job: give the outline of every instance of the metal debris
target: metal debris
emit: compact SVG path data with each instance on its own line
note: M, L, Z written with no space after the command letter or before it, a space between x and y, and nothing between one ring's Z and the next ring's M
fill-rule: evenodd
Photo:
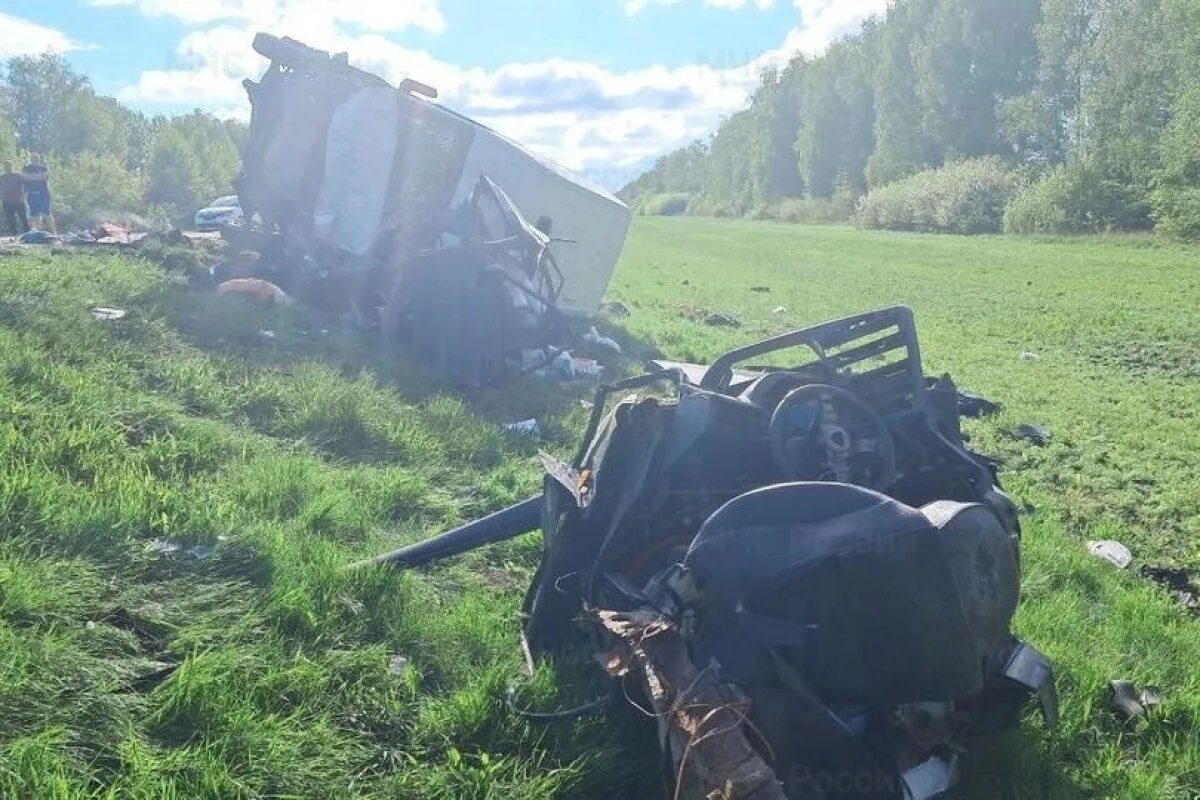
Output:
M1130 680L1116 679L1107 684L1110 707L1130 722L1147 717L1153 710L1163 702L1163 696L1161 690L1153 686L1147 686L1140 689Z
M1050 442L1051 438L1051 433L1046 427L1039 425L1027 423L1022 423L1012 430L1012 434L1014 438L1028 442L1037 446L1044 446Z
M960 390L958 390L957 398L959 411L962 416L972 418L980 418L994 415L1003 409L1002 404L990 400L980 395Z
M704 324L714 327L729 327L736 328L741 326L741 321L737 318L730 315L718 312L709 312L703 318Z

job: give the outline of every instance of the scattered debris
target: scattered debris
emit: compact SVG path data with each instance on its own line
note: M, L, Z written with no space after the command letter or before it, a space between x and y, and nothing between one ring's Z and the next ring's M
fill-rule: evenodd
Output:
M124 309L103 307L94 307L90 309L92 317L101 321L113 321L122 319L126 317L128 312Z
M1023 351L1018 355L1018 360L1022 363L1029 364L1040 360L1040 356L1038 354L1028 351Z
M838 798L929 797L953 784L961 748L977 719L1020 719L1020 709L1036 695L1049 725L1058 717L1052 667L1045 657L1009 632L1021 593L1015 506L999 488L989 465L963 445L953 381L924 379L911 311L898 306L793 332L725 354L710 366L680 365L598 389L580 450L570 464L542 454L545 493L436 537L363 563L412 568L522 534L544 523L544 556L522 611L527 656L593 657L625 688L641 685L679 796L783 798L785 779L793 796L815 796L827 777L871 774L871 789L838 791ZM744 359L760 365L802 347L812 351L802 363L737 370ZM880 357L890 369L863 369Z
M540 438L541 433L539 424L537 420L533 418L516 422L503 424L504 430L533 438Z
M107 222L102 222L95 226L90 233L94 237L96 244L129 244L131 240L130 232L126 228L115 223Z
M599 308L600 313L615 318L628 318L631 314L629 308L624 304L618 301L610 301L602 304Z
M258 331L258 336L263 339L268 341L273 340L277 337L274 331L267 329L262 329Z
M957 395L959 412L962 416L973 418L981 418L996 414L1003 408L1002 404L990 400L980 395L960 390Z
M781 315L786 313L787 311L786 307L782 306L779 306L772 310L772 314L777 315Z
M1125 569L1133 562L1133 556L1130 550L1123 544L1114 540L1093 540L1087 542L1087 549L1091 554L1108 562L1119 569Z
M756 293L767 293L771 292L771 288L767 286L754 286L750 287L750 291Z
M221 241L221 235L219 231L181 231L180 235L191 243L215 243Z
M1155 707L1161 705L1163 698L1161 690L1153 686L1147 686L1140 689L1131 681L1119 679L1108 682L1109 703L1112 709L1122 715L1126 721L1132 722L1147 717Z
M615 354L620 354L622 351L620 344L611 338L600 334L595 326L592 326L587 334L583 336L582 340L585 344L600 350L609 352Z
M159 539L154 539L147 544L147 549L162 556L172 556L182 551L183 548L181 544L167 540Z
M186 554L198 560L205 560L209 558L216 552L216 548L210 545L195 545L185 551Z
M165 557L173 557L182 553L198 560L206 560L215 553L215 547L208 545L196 545L186 549L180 543L162 539L154 539L147 544L147 549L152 552Z
M101 222L86 230L73 230L61 236L61 243L68 246L83 247L107 246L126 247L140 243L151 235L148 231L132 231L126 226L111 222Z
M217 293L224 295L237 295L242 296L264 305L277 304L286 304L290 301L288 295L274 283L258 278L239 278L222 282L217 288Z
M555 377L566 380L587 379L598 379L603 373L603 367L593 359L573 356L570 351L562 351L545 367L537 372L544 377Z
M710 312L703 317L704 324L715 327L728 327L737 328L741 326L741 321L735 317L730 315L718 312Z
M60 237L43 230L35 229L26 232L17 237L16 242L22 245L51 245L60 241Z
M1044 446L1050 442L1051 438L1051 434L1046 427L1039 425L1027 423L1022 423L1011 431L1011 435L1016 439L1026 441L1037 446Z
M393 654L389 660L389 672L394 675L402 675L406 673L409 665L409 661L404 655L398 654Z

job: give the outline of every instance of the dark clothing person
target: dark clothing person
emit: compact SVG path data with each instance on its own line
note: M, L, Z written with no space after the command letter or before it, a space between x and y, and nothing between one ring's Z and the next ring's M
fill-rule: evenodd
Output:
M48 184L49 174L48 168L42 164L31 163L24 167L21 175L24 185L25 195L29 210L29 215L35 218L47 217L51 216L51 203L50 192Z
M28 231L29 227L22 177L11 170L0 175L0 198L3 204L3 211L7 228L14 235L19 235Z

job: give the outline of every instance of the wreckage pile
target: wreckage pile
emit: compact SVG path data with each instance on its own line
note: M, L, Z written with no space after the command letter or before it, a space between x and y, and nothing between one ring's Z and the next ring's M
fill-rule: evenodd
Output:
M675 797L915 799L937 796L954 784L964 734L1015 724L1027 699L1036 694L1050 723L1058 714L1052 672L1045 658L1009 631L1019 597L1020 534L1016 509L998 485L991 463L966 448L960 431L959 392L949 377L924 377L912 313L901 306L804 329L729 353L708 367L665 363L649 374L599 391L581 449L570 464L547 458L544 494L432 540L382 556L368 564L410 568L542 526L544 554L524 608L523 634L530 656L551 657L572 650L591 651L617 683L613 698L632 697L659 725L665 773L673 778ZM812 350L809 361L792 367L740 367L797 346ZM605 408L612 394L636 394Z
M269 280L291 296L323 309L351 313L361 326L378 329L385 338L409 340L436 367L467 388L496 383L518 371L551 367L569 373L590 368L565 352L572 338L567 318L594 315L606 290L630 221L630 209L607 192L537 157L493 131L432 102L435 90L410 80L395 88L379 77L350 66L345 55L331 55L289 39L259 34L253 46L272 63L259 82L245 82L253 110L242 174L235 182L248 225L222 230L234 248L261 255L254 271L236 276Z

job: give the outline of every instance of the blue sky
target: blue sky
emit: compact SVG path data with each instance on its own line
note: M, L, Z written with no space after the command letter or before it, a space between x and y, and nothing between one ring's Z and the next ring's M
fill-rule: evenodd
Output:
M249 46L255 30L293 36L321 48L349 52L352 61L394 80L408 75L440 88L445 104L476 117L546 155L615 187L659 155L713 130L721 118L743 106L763 67L780 63L796 52L817 53L833 39L856 30L866 16L884 11L888 0L42 0L0 0L0 57L53 50L64 54L102 92L148 112L179 113L201 108L223 115L245 117L249 109L239 82L258 75L264 66Z

